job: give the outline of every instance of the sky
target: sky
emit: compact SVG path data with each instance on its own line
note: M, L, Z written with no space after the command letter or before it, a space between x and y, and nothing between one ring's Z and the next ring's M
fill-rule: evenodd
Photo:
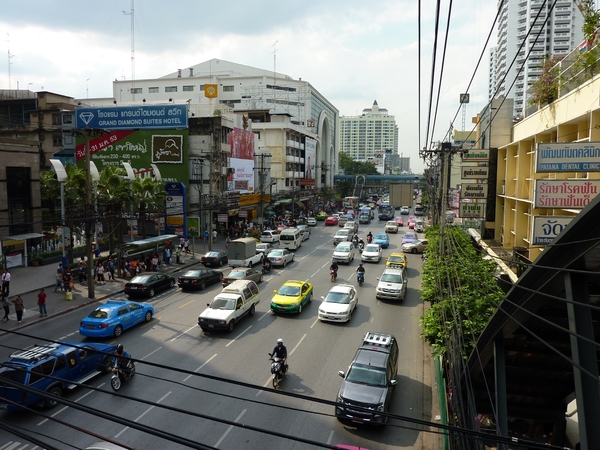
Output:
M441 60L451 0L441 0L433 104L435 110L441 74L437 114L429 113L436 8L437 2L430 0L383 0L372 2L352 0L328 0L320 2L270 1L265 0L216 2L192 0L134 0L133 5L133 42L136 79L152 79L216 58L281 73L307 81L333 104L342 116L357 116L375 100L394 117L399 128L399 154L411 158L411 170L421 174L426 164L419 156L419 148L433 148L426 137L428 128L434 142L443 140L452 121L455 130L463 130L463 113L459 103L459 95L465 92L474 73L475 78L469 90L470 100L464 111L464 130L472 130L471 119L483 109L488 99L488 72L489 48L484 47L496 14L496 0L462 0L453 2L444 65ZM5 58L0 64L0 89L44 90L80 99L112 96L112 80L132 79L132 0L5 0L0 18ZM419 34L418 6L421 1L421 84L419 89ZM496 45L496 33L494 29L489 45ZM483 58L477 73L474 68L483 53Z

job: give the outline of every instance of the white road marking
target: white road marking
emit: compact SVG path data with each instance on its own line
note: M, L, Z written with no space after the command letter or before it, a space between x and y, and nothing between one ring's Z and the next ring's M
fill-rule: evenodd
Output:
M213 356L206 361L200 366L196 369L193 371L197 373L198 372L207 364L214 358L218 355L216 354L213 355ZM190 373L183 381L183 382L187 382L189 378L193 377L192 376Z
M140 359L143 360L144 360L153 354L162 349L162 347L158 347L157 349L148 354L142 358Z
M190 331L198 327L196 326L198 325L194 325L178 335L169 341L172 342L181 337L185 335Z
M71 336L79 334L79 332L78 330L59 338L58 340L60 341L68 339Z
M330 433L329 437L327 441L327 445L331 445L331 444L333 437L334 431L332 431L334 430L330 431Z
M311 329L320 321L318 320L320 319L316 318L312 325L311 324L310 329Z
M233 424L232 426L231 424L215 445L216 448L220 447L219 446L233 428ZM238 416L235 420L234 422L236 423L240 420L247 410L248 409L244 409Z
M258 319L256 320L259 321L263 319L261 318L264 318L266 316L271 315L271 311L269 309L269 311L265 313Z
M228 347L238 339L245 333L253 327L251 326L250 326L246 329L235 338L230 341L226 346L227 347Z
M304 334L303 336L289 354L288 356L292 355L299 346L304 339L307 335L308 334Z
M92 390L89 391L73 401L77 403L81 400L94 392L96 392ZM50 417L54 417L56 416L65 410L68 409L68 406L64 406L64 407L57 411L53 413ZM38 426L42 425L50 419L46 418L37 424ZM101 384L97 386L97 388L101 388L106 383L101 383Z
M134 420L136 423L141 419L149 412L156 407L155 406L154 404L153 406L151 406L147 409L135 419ZM127 427L123 428L118 434L114 436L115 439L120 437L123 433L129 429L128 425ZM168 391L164 396L159 399L156 403L159 404L168 396L172 393L172 391Z

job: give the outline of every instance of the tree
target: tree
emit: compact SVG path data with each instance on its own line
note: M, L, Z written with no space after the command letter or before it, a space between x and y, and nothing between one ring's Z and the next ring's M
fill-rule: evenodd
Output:
M368 162L356 161L351 158L347 153L343 152L339 152L339 165L344 171L346 175L375 175L379 174L374 164Z
M143 178L137 177L132 183L131 189L132 191L132 200L134 204L134 209L139 212L139 220L141 224L142 238L146 239L146 213L157 213L164 210L164 203L166 195L163 183L152 178Z

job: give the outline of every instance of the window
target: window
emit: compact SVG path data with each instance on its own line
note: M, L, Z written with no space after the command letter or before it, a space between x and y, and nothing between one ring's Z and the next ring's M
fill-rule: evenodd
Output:
M63 124L72 124L72 120L73 116L69 114L64 114L63 117Z
M151 93L159 93L159 87L149 87L149 88L148 92Z
M59 113L56 113L52 114L52 125L61 125L61 117Z
M183 86L183 92L189 92L194 91L194 86L192 85L188 85L190 86Z
M200 91L204 91L205 89L205 85L200 85Z
M232 85L230 86L223 86L223 92L234 92L234 86Z
M118 310L117 316L120 316L128 314L128 311L127 307L123 307Z
M142 88L132 88L131 87L130 92L133 94L142 94Z
M31 371L29 383L30 385L44 378L44 375L52 375L53 371L55 360L56 359L52 358L51 359L36 366L31 369Z
M165 92L177 92L177 86L166 86L165 88Z
M63 143L62 138L62 134L53 134L53 146L56 147L62 147Z

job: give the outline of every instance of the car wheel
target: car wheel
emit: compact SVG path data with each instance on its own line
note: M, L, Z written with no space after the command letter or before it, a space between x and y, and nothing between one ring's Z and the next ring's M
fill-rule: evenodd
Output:
M46 392L51 395L58 397L62 397L62 390L59 386L55 386L50 389ZM57 400L53 399L47 399L45 402L45 407L49 409L53 408L57 406L59 402Z
M234 328L234 320L231 320L227 328L228 333L229 332L232 332Z
M173 288L175 283L174 284L174 280L170 280L169 284L169 288Z
M223 260L220 260L219 262L219 266L223 266Z
M206 282L202 281L204 282L201 282L200 287L201 290L204 290L206 287Z
M301 302L298 309L298 314L301 314L303 309Z
M249 314L251 316L253 316L255 313L255 305L253 304L250 309Z
M121 325L117 325L114 330L113 335L114 333L114 337L118 337L121 336L123 329L123 328Z
M263 280L263 276L262 274L259 276L258 283L261 283Z
M414 254L418 253L417 252L417 250L418 249L415 248L411 249L411 253Z
M148 293L149 297L154 297L155 293L154 289L150 289Z
M284 268L287 264L287 261L285 260L283 260L283 266Z
M111 372L112 361L112 357L108 355L105 355L102 360L101 373L104 374Z
M145 321L148 322L152 319L152 313L151 311L147 311L145 315Z

